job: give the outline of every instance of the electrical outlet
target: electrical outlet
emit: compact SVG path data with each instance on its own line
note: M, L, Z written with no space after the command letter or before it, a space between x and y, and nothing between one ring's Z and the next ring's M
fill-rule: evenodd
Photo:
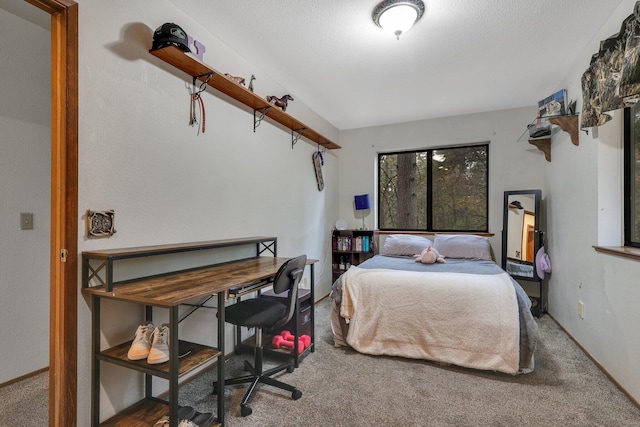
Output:
M578 301L578 316L582 319L584 319L584 304L582 301Z
M21 214L20 212L20 229L23 230L30 230L34 228L33 223L33 213L26 213L22 212Z

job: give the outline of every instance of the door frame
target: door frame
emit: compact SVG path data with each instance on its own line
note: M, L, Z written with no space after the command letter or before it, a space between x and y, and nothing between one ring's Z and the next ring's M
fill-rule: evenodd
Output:
M77 336L78 266L77 240L78 236L78 4L72 0L24 0L51 15L51 230L50 253L50 308L49 359L49 427L75 427L77 423Z

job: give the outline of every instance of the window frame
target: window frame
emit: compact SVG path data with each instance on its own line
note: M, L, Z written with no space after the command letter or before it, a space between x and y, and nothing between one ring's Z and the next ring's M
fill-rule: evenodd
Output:
M636 137L634 128L636 107L626 107L624 110L624 122L623 161L624 165L623 169L624 197L623 207L624 229L624 246L640 248L640 241L633 241L633 222L635 218L633 210L634 208L633 204L634 199L633 194L636 169L634 166L635 157L634 138ZM635 215L640 215L640 212L636 212Z
M489 233L489 197L490 193L489 189L490 181L490 152L489 154L490 141L460 145L434 147L415 149L401 150L377 153L377 179L376 192L377 204L376 202L377 212L376 218L379 231L387 232L404 231L435 233L451 232L452 233ZM485 199L485 225L484 229L460 229L456 230L444 229L435 229L433 225L433 217L432 213L433 207L433 187L432 183L433 163L433 152L441 150L465 149L472 147L485 147L486 151L486 176ZM428 158L426 170L427 179L426 200L426 229L406 229L381 227L381 220L380 216L382 211L381 206L380 188L381 180L381 171L380 164L381 156L385 156L409 153L418 153L421 152L426 152Z

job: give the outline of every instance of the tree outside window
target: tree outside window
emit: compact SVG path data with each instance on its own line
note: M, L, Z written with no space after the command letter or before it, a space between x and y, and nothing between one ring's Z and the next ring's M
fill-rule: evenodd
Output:
M392 153L380 153L378 157L379 186L378 191L378 225L381 230L452 231L469 231L488 232L488 143L470 146L443 148Z

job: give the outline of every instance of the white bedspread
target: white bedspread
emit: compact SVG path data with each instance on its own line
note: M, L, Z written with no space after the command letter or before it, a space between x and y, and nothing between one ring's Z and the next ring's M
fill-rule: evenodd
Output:
M347 343L359 352L370 354L399 356L418 359L425 359L467 367L516 374L519 367L519 322L517 301L513 286L507 274L483 275L460 273L420 272L379 269L363 269L353 266L342 277L342 298L340 313L349 323L349 331L346 338Z

